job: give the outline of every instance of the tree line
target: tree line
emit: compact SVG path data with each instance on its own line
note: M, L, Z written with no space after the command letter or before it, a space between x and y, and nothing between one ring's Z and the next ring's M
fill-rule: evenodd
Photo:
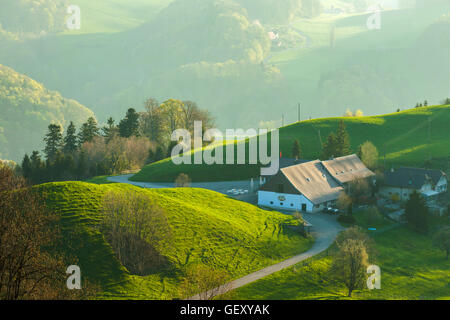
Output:
M51 123L42 141L46 144L42 154L36 150L24 156L21 165L22 172L25 178L35 184L53 181L80 180L95 176L116 174L129 170L136 170L147 164L161 160L169 156L174 143L171 140L171 135L174 130L181 128L187 129L193 133L194 121L202 121L205 131L214 125L214 121L209 112L199 108L195 102L170 99L162 103L152 98L145 101L145 111L139 113L133 108L128 109L124 118L117 124L113 118L109 117L105 125L100 127L95 118L91 117L77 129L75 124L71 121L64 134L62 125Z

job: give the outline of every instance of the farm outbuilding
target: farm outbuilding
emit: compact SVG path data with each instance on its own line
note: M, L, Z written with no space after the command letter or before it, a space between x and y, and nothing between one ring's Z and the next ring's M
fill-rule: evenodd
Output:
M313 213L321 211L326 208L334 205L342 192L349 183L358 179L369 179L375 176L373 172L366 168L359 158L355 155L338 158L324 162L319 160L296 164L280 169L277 175L272 177L262 186L258 192L258 205L273 208L294 211L300 211Z

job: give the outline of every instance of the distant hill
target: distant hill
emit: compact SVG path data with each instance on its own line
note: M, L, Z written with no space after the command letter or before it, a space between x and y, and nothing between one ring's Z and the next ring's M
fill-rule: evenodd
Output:
M21 160L24 154L33 150L40 150L42 146L42 139L45 133L47 126L52 122L65 126L71 121L80 124L89 117L94 116L93 112L76 101L64 98L57 92L46 89L43 85L24 75L17 73L13 69L0 65L0 158L16 160Z
M329 134L337 129L339 121L344 120L351 137L352 151L357 152L358 146L367 141L371 141L379 150L381 165L386 159L386 166L397 166L401 165L422 166L431 157L435 165L441 169L449 168L450 150L450 106L434 106L414 109L386 115L365 117L343 118L328 118L305 121L287 126L280 129L280 149L284 157L290 157L294 140L298 139L301 145L303 159L315 159L320 158L322 153L321 146ZM201 181L240 180L259 176L259 168L255 165L174 165L171 159L167 159L148 165L131 179L135 181L162 182L173 182L180 173L187 173L193 181Z
M234 278L242 276L299 253L308 249L311 243L289 227L298 224L292 217L275 212L268 212L246 203L234 200L220 194L208 190L184 188L161 190L149 190L121 184L98 185L78 182L48 183L35 187L45 198L50 209L61 214L64 246L67 253L78 259L82 274L103 287L102 298L128 299L172 299L178 297L179 293L177 287L183 276L181 270L189 264L204 263L210 267L226 271ZM160 254L169 260L170 266L144 277L132 275L121 264L97 227L102 215L100 211L103 196L109 191L123 192L127 190L132 190L143 194L154 200L165 212L173 234L173 246L159 248Z

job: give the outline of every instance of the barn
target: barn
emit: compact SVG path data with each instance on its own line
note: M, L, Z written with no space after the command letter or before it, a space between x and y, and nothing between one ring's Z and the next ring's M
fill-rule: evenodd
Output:
M258 205L277 209L292 210L314 213L321 211L327 207L334 206L340 194L348 188L351 182L361 179L371 179L376 176L372 171L368 169L356 155L352 155L325 161L316 160L281 168L278 174L269 179L258 191Z
M318 212L331 205L338 199L339 195L344 189L325 169L320 160L300 164L281 169L278 174L271 178L258 192L258 205L274 208L288 210L294 210L308 212Z

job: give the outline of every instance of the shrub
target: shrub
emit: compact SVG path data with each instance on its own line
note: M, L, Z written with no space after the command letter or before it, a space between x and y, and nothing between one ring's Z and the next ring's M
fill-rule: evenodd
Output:
M338 222L348 224L355 224L356 222L355 218L353 216L349 215L340 215L338 218Z

